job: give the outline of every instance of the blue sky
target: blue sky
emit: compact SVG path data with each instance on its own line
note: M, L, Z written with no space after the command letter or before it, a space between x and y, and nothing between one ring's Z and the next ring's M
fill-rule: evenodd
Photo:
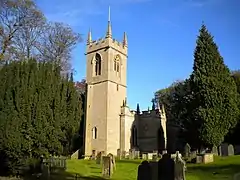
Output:
M199 29L203 21L207 26L208 30L214 35L215 41L218 45L222 56L230 69L240 69L240 15L239 11L240 5L240 0L36 0L39 6L49 20L63 22L68 24L77 32L81 33L84 41L77 46L73 53L73 60L72 64L76 71L75 80L80 80L85 77L86 67L86 59L84 55L87 33L91 27L93 39L104 37L106 31L108 15L108 6L111 5L111 16L113 37L122 42L123 32L126 31L128 36L129 55L128 62L128 75L127 79L128 91L128 104L133 110L139 102L141 110L151 107L151 100L155 91L167 87L175 81L184 79L188 77L192 71L193 59L193 53Z

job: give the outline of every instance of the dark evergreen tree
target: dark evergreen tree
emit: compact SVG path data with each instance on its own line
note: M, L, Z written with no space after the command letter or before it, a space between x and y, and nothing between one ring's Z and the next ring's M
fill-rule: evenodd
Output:
M137 106L136 113L139 114L140 114L140 107L138 103L137 102Z
M224 136L228 133L229 129L235 126L237 121L237 117L239 113L237 105L237 92L236 85L231 77L230 72L228 68L225 64L211 35L204 24L200 30L200 35L198 36L196 48L194 54L194 61L193 72L190 77L190 83L193 94L194 99L191 103L192 111L192 121L196 125L194 126L198 132L199 137L205 145L209 146L214 145L218 145L224 141Z
M49 62L43 62L39 63L34 60L27 60L29 61L14 62L7 64L0 69L0 86L1 90L0 95L0 158L4 157L0 162L6 162L2 165L6 167L13 173L17 166L28 163L31 163L30 159L38 158L42 155L47 156L51 154L62 155L69 155L72 151L72 143L74 135L78 132L82 114L83 114L81 103L82 101L81 96L78 96L78 92L74 85L72 74L70 78L63 78L61 75L61 69L57 64Z

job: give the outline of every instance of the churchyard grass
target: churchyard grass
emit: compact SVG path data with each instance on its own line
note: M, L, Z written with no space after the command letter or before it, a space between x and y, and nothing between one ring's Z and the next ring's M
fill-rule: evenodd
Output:
M234 174L240 172L240 156L232 156L228 157L215 157L215 162L208 164L187 164L187 172L186 174L187 180L215 180L213 179L220 180L231 180ZM79 174L79 179L86 180L101 180L101 166L94 161L82 160L67 160L67 168L66 172L60 172L56 175L56 179L66 179L66 176L75 176L76 173ZM137 180L137 172L138 166L142 160L123 160L116 162L117 166L117 170L113 175L111 179L116 180Z

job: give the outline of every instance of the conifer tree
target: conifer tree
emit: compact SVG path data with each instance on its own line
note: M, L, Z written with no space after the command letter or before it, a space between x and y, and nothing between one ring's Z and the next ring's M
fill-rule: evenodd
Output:
M198 36L196 48L194 54L194 62L193 71L190 78L191 89L192 89L194 98L192 103L193 111L192 110L193 117L192 121L198 129L199 137L205 145L218 145L224 141L224 136L228 133L229 129L235 126L237 121L238 112L237 101L237 91L236 86L230 74L230 70L228 68L224 63L223 59L220 54L217 46L214 41L212 36L208 31L205 25L202 25L199 36Z
M32 158L38 158L42 155L56 154L57 155L69 155L72 151L72 141L74 136L78 131L81 119L83 113L81 103L82 99L78 94L77 90L74 86L72 74L70 78L63 78L61 75L61 69L57 64L50 62L43 62L39 63L35 60L27 60L25 61L8 63L0 69L0 127L0 156L4 156L7 161L7 166L13 174L17 166L28 163Z

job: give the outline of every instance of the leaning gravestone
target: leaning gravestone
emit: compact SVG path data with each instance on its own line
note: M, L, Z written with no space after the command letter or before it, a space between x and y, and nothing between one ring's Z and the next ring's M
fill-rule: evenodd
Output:
M102 174L103 178L111 178L111 176L113 172L113 167L112 167L113 165L111 161L111 157L105 156L103 156L102 159Z
M138 173L137 180L152 180L152 174L151 167L148 161L143 161L138 167Z
M230 156L234 155L234 148L232 144L231 144L229 145L228 146L228 156Z
M185 176L186 164L184 160L183 161L178 151L176 153L175 163L174 170L174 180L186 180Z
M164 154L160 160L158 162L158 179L161 180L174 180L174 161L175 160L171 159L171 155L167 154Z

